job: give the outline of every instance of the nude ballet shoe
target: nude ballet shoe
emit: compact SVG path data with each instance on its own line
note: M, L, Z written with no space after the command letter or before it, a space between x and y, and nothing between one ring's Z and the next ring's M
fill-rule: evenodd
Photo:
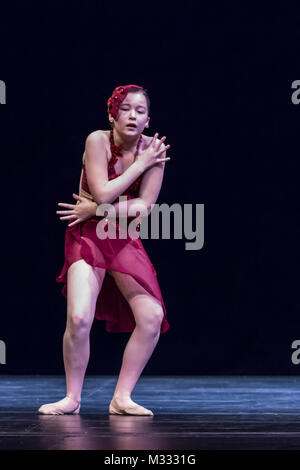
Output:
M121 408L117 403L115 398L113 398L110 403L109 408L109 414L128 415L138 415L143 416L147 415L149 416L153 416L153 412L150 410L142 406L137 404L132 406L129 406L125 408Z
M72 401L73 401L74 405L74 408L69 411L64 411L63 406L58 404L59 402L42 405L37 412L41 414L53 415L74 414L79 414L81 403L81 402L74 399L66 395L67 396L63 399L59 401L61 401L67 398Z

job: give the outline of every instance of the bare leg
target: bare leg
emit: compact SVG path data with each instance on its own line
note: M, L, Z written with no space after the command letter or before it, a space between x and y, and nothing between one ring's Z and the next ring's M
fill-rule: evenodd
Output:
M132 406L135 404L131 399L131 393L146 364L151 356L160 336L160 329L163 316L163 311L160 303L139 285L132 277L122 273L117 273L113 272L114 278L118 286L130 305L134 315L136 323L136 327L131 335L124 351L121 369L115 390L114 397L120 407Z
M105 269L95 268L89 265L83 260L79 260L71 265L68 271L67 306L67 321L66 328L63 339L63 354L66 377L67 397L53 404L44 405L39 410L40 413L51 414L61 414L71 412L75 405L81 402L81 392L85 373L89 359L90 349L89 337L91 326L93 322L96 303L98 295L101 289L105 273Z
M67 394L73 398L80 401L83 382L86 369L89 361L90 349L89 334L94 319L95 309L97 298L102 286L105 270L100 268L94 268L87 264L84 259L72 264L68 271L68 302L67 323L63 341L63 350L67 389Z
M155 309L152 321L141 321L137 323L135 328L131 335L124 351L121 369L115 391L114 395L120 399L130 397L133 389L136 383L154 350L159 339L161 319L160 310L157 308L157 315L155 318ZM154 308L151 300L137 296L132 303L134 304L133 312L142 312L145 316L147 307L149 308L149 317Z

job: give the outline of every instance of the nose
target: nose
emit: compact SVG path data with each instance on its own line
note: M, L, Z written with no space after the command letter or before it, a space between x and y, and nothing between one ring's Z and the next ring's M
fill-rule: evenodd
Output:
M135 111L133 108L130 112L130 117L135 117Z

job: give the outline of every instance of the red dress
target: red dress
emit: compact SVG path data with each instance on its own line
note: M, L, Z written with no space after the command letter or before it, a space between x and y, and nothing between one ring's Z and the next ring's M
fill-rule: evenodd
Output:
M67 298L67 272L72 263L81 259L85 260L89 265L129 274L150 294L160 301L164 312L164 316L161 326L161 333L165 333L169 328L169 324L166 318L166 310L157 278L156 272L144 248L141 238L133 239L129 236L125 239L118 238L119 230L118 216L115 223L117 238L100 239L96 234L96 225L106 217L96 216L70 227L66 226L65 239L65 261L61 272L55 281L64 283L62 294ZM117 286L112 276L106 271L101 290L97 299L95 311L95 318L106 322L105 329L109 332L132 332L135 327L135 321L133 313L129 304ZM120 148L113 143L113 135L111 130L111 147L112 157L108 166L108 176L109 180L119 176L115 171L114 166L118 156L122 156ZM83 162L79 188L79 194L92 199L87 180L84 163ZM128 199L139 197L139 189L142 178L142 174L122 195L126 195ZM128 217L128 223L136 217ZM119 202L117 198L114 202Z

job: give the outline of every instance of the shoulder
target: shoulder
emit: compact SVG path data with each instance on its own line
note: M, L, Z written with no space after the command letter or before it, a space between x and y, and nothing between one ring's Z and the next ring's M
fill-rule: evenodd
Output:
M106 133L110 131L97 130L92 132L87 136L85 143L85 150L82 161L85 163L86 155L86 150L97 150L100 146L105 148L106 155L107 157L107 146L109 143L109 137Z
M151 142L154 137L155 136L149 136L142 134L142 137L146 145L150 145ZM156 138L156 143L158 143L162 137L160 138ZM162 148L166 147L165 146L164 142L163 144L162 142Z
M108 138L106 132L108 131L99 130L97 130L92 132L87 136L86 140L86 144L92 144L97 143L101 141L106 141L107 139Z

